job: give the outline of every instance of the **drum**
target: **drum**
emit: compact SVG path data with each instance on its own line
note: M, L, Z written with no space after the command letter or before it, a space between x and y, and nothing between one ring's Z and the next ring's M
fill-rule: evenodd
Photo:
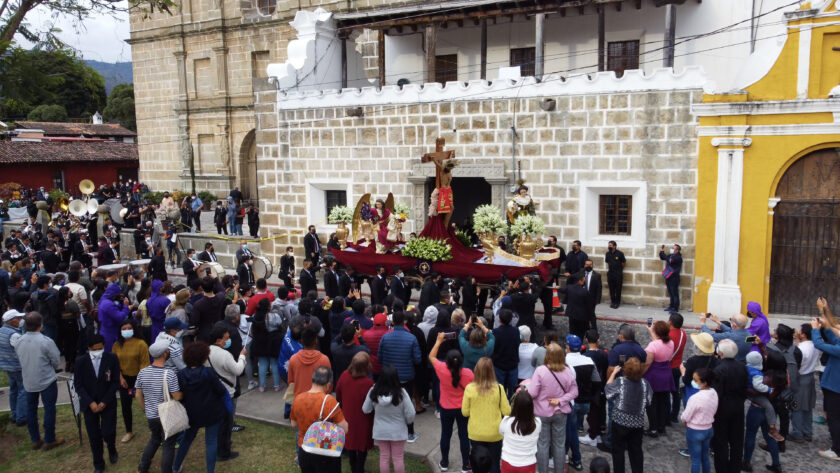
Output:
M267 279L271 277L273 273L273 267L269 259L265 257L261 256L253 255L252 258L253 263L252 268L255 280L261 278Z
M122 276L128 268L127 264L118 263L118 264L102 265L97 268L96 267L96 271L103 272L107 273L113 270L118 272L118 277L122 277Z
M129 266L133 268L141 268L145 271L148 271L148 266L150 262L150 259L141 259L139 260L134 260L129 262Z
M225 268L221 264L217 262L205 262L196 268L196 273L200 279L206 276L209 270L209 275L214 278L223 278L226 274Z

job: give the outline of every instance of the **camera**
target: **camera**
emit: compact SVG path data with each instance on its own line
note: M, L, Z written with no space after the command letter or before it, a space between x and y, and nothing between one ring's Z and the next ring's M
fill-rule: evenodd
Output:
M626 361L626 355L619 355L619 366L621 366L623 367Z
M454 340L457 336L458 335L454 332L446 332L444 335L444 340Z

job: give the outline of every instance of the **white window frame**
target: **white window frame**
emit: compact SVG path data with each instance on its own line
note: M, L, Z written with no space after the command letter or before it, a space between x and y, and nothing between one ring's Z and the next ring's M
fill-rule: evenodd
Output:
M329 224L326 220L326 191L331 190L340 190L346 192L347 200L347 205L353 207L355 200L352 189L352 181L348 179L336 179L325 178L321 179L312 179L306 180L307 214L307 225L315 225L318 232L327 235L333 232L337 229L337 224Z
M645 248L647 244L647 183L643 181L582 181L579 187L580 204L579 209L580 239L584 245L606 246L609 241L616 241L619 247L636 248ZM599 234L599 204L601 195L632 195L632 206L631 229L630 235Z

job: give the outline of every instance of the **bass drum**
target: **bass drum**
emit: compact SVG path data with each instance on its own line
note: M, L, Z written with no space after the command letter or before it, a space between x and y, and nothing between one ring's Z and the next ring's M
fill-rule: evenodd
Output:
M221 264L217 262L206 262L196 267L196 273L199 278L202 278L208 275L208 270L210 277L222 279L226 274L225 268Z
M117 272L120 279L127 269L129 265L120 263L115 263L117 264L102 265L96 268L96 271L100 271L106 273L112 271L117 271Z
M255 255L251 257L253 260L252 269L255 279L255 280L261 278L267 279L271 277L273 273L273 267L269 259L265 257Z

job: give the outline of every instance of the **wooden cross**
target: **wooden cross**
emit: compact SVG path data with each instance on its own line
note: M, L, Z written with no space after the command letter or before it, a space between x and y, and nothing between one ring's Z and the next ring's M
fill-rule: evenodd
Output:
M441 187L441 178L445 164L444 161L453 159L455 155L454 151L444 151L445 142L445 138L437 138L436 143L435 152L424 154L421 159L421 163L434 162L436 166L436 188Z

